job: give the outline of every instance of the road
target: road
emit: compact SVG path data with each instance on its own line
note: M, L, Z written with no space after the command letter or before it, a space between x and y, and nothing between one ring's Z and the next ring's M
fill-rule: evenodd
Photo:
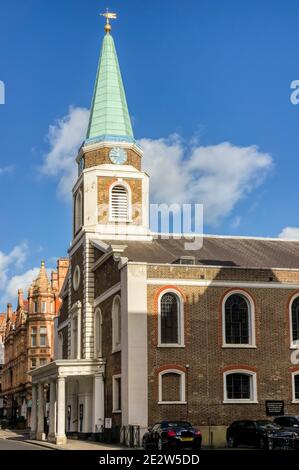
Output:
M0 451L3 450L7 450L11 451L18 450L22 451L26 450L30 451L35 450L51 450L44 447L38 446L36 446L32 444L30 444L17 440L0 439Z

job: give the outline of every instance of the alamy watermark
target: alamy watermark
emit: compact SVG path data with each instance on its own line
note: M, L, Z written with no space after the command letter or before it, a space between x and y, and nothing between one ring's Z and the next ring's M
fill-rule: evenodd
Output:
M180 204L176 203L170 204L150 204L150 219L148 224L144 222L145 211L141 203L135 203L126 207L122 207L116 210L114 219L114 208L107 204L100 204L98 207L98 214L99 230L102 230L101 224L108 224L109 229L109 233L113 232L116 237L126 238L135 233L140 233L140 226L150 225L152 230L150 232L151 237L155 239L184 239L184 250L188 251L192 251L201 249L203 245L203 205L194 203L192 204Z
M5 103L5 86L4 82L0 80L0 105L4 105Z

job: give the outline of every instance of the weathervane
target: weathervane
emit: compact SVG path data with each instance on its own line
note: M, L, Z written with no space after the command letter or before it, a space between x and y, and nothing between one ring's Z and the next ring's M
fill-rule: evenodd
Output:
M100 16L102 16L106 18L106 22L105 29L106 33L109 34L111 30L111 26L110 22L111 18L112 20L117 19L117 14L115 13L109 12L109 10L107 7L107 11L105 13L101 13Z

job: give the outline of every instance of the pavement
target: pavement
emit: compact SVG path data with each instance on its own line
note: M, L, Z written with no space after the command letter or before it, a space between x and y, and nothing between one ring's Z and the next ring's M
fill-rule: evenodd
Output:
M67 450L71 451L78 450L97 451L127 450L127 447L121 445L117 445L104 443L97 443L97 442L68 439L67 444L63 445L58 445L44 441L40 441L30 440L28 432L24 431L0 430L0 450L40 450Z

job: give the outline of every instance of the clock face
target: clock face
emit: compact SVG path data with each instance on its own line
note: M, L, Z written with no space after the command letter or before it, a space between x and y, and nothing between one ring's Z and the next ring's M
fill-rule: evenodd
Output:
M124 164L127 160L127 155L126 151L122 148L118 147L114 147L110 152L109 157L113 164Z

